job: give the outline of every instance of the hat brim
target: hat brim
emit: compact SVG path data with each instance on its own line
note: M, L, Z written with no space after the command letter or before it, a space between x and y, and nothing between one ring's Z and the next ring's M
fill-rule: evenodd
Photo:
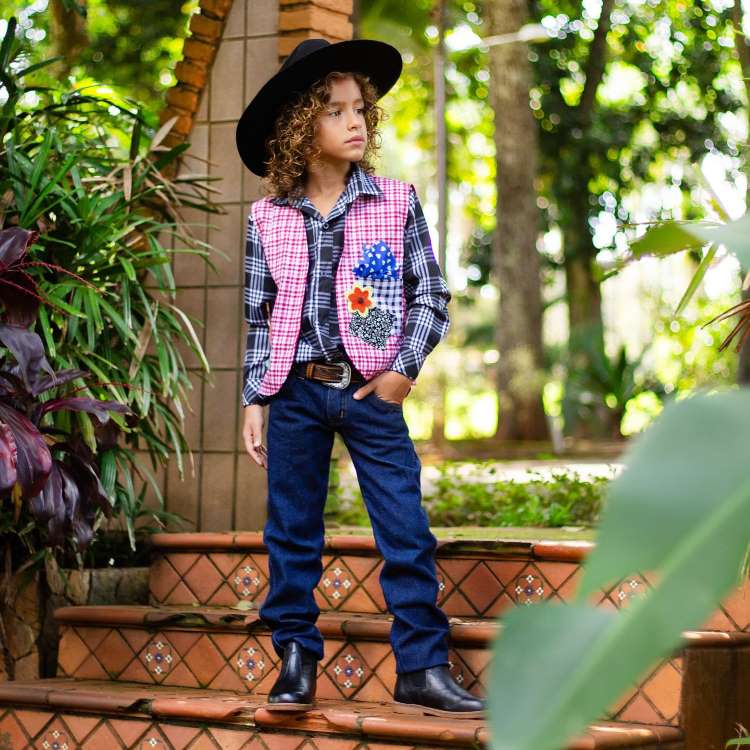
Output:
M281 106L296 92L302 92L318 80L334 70L347 72L356 71L367 75L378 91L378 99L387 93L397 81L402 71L403 61L398 49L382 41L358 39L333 43L308 54L296 63L278 72L264 84L242 113L236 128L236 144L240 157L245 165L258 176L265 176L265 141L272 128Z

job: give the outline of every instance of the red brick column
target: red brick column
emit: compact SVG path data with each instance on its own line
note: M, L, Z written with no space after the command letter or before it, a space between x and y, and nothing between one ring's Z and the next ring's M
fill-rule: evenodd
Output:
M350 21L354 0L279 0L279 57L282 61L303 39L324 37L331 42L352 39L353 27Z
M176 115L178 119L165 141L166 145L171 146L187 138L191 133L196 113L198 109L202 92L207 83L210 69L221 41L224 24L233 4L233 0L200 0L200 10L191 17L189 27L189 35L185 40L183 48L183 59L176 64L175 71L177 82L166 94L167 105L160 112L160 125Z
M202 92L206 84L222 36L223 26L232 6L233 0L200 0L200 11L192 16L189 27L190 33L184 44L183 58L175 67L177 82L166 94L166 105L160 115L160 124L177 115L178 120L166 140L166 145L172 145L186 138L191 132ZM350 18L353 11L353 0L279 0L278 39L278 51L280 63L303 39L321 37L333 42L352 39L353 28Z

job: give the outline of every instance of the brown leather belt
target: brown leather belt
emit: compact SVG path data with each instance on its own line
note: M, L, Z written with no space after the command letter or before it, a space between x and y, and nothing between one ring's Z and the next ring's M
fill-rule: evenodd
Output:
M354 370L348 362L344 361L333 363L310 362L296 363L292 368L294 372L307 378L319 381L331 387L338 388L345 388L352 382L364 382L364 378L361 374Z

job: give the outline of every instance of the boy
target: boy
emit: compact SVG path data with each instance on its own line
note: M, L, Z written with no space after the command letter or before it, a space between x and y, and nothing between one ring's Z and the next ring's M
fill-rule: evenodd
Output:
M438 715L474 717L483 715L484 703L457 684L448 670L448 619L436 603L438 588L434 560L436 541L421 503L420 464L401 410L425 357L449 330L447 304L451 297L432 252L429 234L413 185L369 173L381 109L374 103L396 83L403 64L394 46L368 39L331 44L322 38L302 41L247 107L237 127L237 148L247 168L266 179L269 195L253 203L248 223L245 265L245 317L249 327L243 374L244 438L249 455L268 472L268 516L263 535L269 554L270 590L258 614L271 630L273 647L282 659L280 674L268 697L269 709L298 710L313 706L317 661L323 657L323 639L315 623L320 611L312 594L322 574L323 518L333 437L339 432L349 450L384 563L380 580L388 609L394 617L390 636L396 661L395 701ZM269 404L268 448L262 446L263 406Z

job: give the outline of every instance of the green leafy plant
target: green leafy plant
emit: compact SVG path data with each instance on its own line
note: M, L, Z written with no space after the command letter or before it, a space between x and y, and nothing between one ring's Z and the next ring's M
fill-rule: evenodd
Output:
M433 485L424 491L423 503L432 526L449 527L475 526L488 527L515 527L522 526L555 527L578 525L591 526L598 520L606 487L614 471L608 476L583 477L575 471L554 471L548 476L533 470L525 480L491 479L497 468L488 461L462 462L444 461L437 465L438 476ZM342 487L336 473L336 483L330 483L325 522L331 524L362 526L369 526L369 519L359 489Z
M724 222L704 221L683 222L675 221L662 222L651 227L643 236L632 243L630 249L634 260L649 255L663 257L685 251L702 253L698 266L675 311L676 316L682 312L699 287L711 265L716 261L717 254L721 246L736 256L743 268L750 268L750 214L746 213L738 219ZM739 319L732 330L720 345L720 351L728 347L737 338L736 352L740 350L750 333L750 301L742 301L710 320L705 325L738 315ZM724 210L717 204L719 211L726 217ZM624 259L623 265L630 260Z
M40 307L37 327L53 368L78 369L94 374L96 381L73 380L82 396L99 399L107 397L130 408L137 418L128 424L116 413L104 428L96 428L86 412L52 414L53 428L78 433L97 459L105 487L114 499L114 514L123 518L132 545L135 549L136 521L144 521L146 512L154 523L139 526L141 534L162 528L167 520L182 518L163 510L163 499L150 469L136 457L136 449L145 449L153 469L173 457L182 476L185 454L192 458L182 430L189 381L182 351L192 350L206 372L211 372L192 321L175 303L175 283L170 262L175 252L198 254L211 266L208 245L193 237L180 212L189 207L217 214L221 209L209 199L207 178L197 176L167 177L190 144L163 145L175 120L167 122L155 133L148 133L140 107L130 100L119 101L59 85L39 85L33 81L50 60L27 66L22 35L16 35L16 18L10 18L0 49L0 89L4 96L0 117L0 224L37 230L40 241L29 249L31 275L48 304ZM147 512L143 501L147 481L161 506ZM60 274L55 266L74 271L73 275Z
M37 286L25 271L29 264L24 261L28 246L36 240L39 233L18 228L0 230L0 302L2 306L0 338L9 355L0 359L0 496L10 497L13 507L10 524L3 523L0 532L14 531L25 508L38 525L43 544L61 547L69 537L77 548L85 548L92 539L97 508L111 518L111 500L97 473L93 452L82 442L80 434L62 435L43 425L46 415L61 411L90 413L101 423L106 425L110 412L129 413L130 408L117 402L71 395L48 398L50 392L89 374L77 369L54 372L44 354L41 338L29 328L36 322L39 308Z

